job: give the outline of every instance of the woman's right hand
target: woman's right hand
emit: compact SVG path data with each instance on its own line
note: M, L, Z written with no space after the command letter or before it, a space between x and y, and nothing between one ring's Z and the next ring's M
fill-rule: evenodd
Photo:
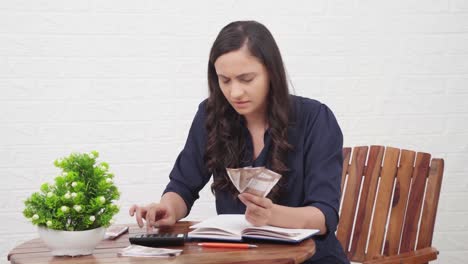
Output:
M129 214L133 217L135 215L138 224L141 229L144 225L143 218L146 222L147 232L151 232L153 227L166 226L174 225L176 221L176 217L174 211L170 208L164 204L158 203L151 203L145 206L132 205L129 210Z

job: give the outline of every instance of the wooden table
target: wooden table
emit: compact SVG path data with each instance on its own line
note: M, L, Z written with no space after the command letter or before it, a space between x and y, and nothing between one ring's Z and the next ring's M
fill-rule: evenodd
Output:
M92 255L76 257L53 257L43 242L38 238L26 242L14 248L8 255L8 259L11 263L18 264L32 264L55 263L66 264L75 263L79 264L84 263L167 263L175 264L186 263L231 263L242 264L253 263L257 264L274 263L300 263L309 258L315 253L315 243L312 239L308 239L298 244L293 245L289 244L279 244L259 242L254 242L259 248L251 249L204 248L197 246L197 242L186 242L184 246L167 248L178 248L183 249L183 253L177 257L163 258L121 257L117 255L118 250L129 245L128 236L128 232L115 240L103 240L97 247ZM193 222L182 221L171 227L160 228L159 232L164 233L187 233L191 225L196 224ZM141 234L145 232L145 229L141 229L136 225L131 224L129 231L130 235Z

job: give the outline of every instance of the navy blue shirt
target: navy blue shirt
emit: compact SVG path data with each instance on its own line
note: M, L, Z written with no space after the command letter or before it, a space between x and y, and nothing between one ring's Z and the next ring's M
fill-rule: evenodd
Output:
M288 128L288 140L294 149L288 153L287 167L288 167L286 190L276 203L284 206L295 207L314 206L323 212L326 222L327 231L325 235L315 236L316 246L316 253L311 260L319 260L323 258L330 258L335 259L340 263L349 263L335 235L336 228L338 223L338 214L340 199L340 189L343 157L342 152L343 138L341 130L331 110L325 105L315 100L297 96L291 95L290 100L291 107L290 124ZM201 103L193 121L184 149L180 153L170 174L170 181L164 192L174 192L179 194L185 202L189 213L193 204L199 197L199 192L209 180L211 176L206 167L203 160L207 136L205 128L205 100ZM217 214L245 214L246 206L238 199L233 199L231 192L219 192L215 193ZM257 158L253 161L253 144L250 136L246 136L247 154L250 159L244 166L264 166L268 168L267 155L270 144L270 135L268 129L264 136L264 147ZM248 130L244 125L246 134Z

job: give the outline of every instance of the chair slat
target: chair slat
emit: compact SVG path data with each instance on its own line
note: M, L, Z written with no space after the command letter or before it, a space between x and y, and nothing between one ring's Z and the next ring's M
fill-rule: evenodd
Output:
M353 223L356 210L356 206L359 194L360 187L365 164L368 150L368 146L363 146L361 147L355 147L354 149L350 166L348 168L348 179L345 192L341 211L341 215L340 220L337 231L337 236L346 253L348 251Z
M380 175L382 160L384 155L385 149L383 146L371 146L368 157L366 169L364 173L364 182L361 191L361 195L357 213L351 245L350 252L354 253L349 257L354 260L361 261L365 260L365 253L370 224L371 221L378 181Z
M400 165L397 173L391 212L389 223L384 250L384 255L393 255L398 254L399 249L404 217L410 189L411 180L416 153L413 151L401 150Z
M344 186L346 179L349 163L351 155L351 148L349 147L345 147L347 148L343 148L343 168L342 172L341 189L342 194L344 190Z
M441 186L444 167L444 161L441 159L433 159L431 163L426 190L426 196L425 198L419 234L417 245L417 249L420 249L431 246L432 242L432 237L434 229L435 221L439 198Z
M410 194L408 202L403 230L403 235L400 248L400 253L405 253L414 250L416 243L416 239L418 228L419 219L422 206L422 202L426 180L428 174L430 161L431 157L430 154L424 153L418 153L416 157L416 162L413 174L411 187Z
M444 159L432 159L430 154L388 147L376 146L367 147L343 148L343 169L341 185L341 203L340 220L337 231L338 239L345 250L349 260L357 262L367 262L374 259L386 259L385 263L396 262L415 263L431 261L437 258L437 250L431 247L444 167ZM420 254L429 247L435 254L424 256Z
M390 205L390 201L393 190L393 184L397 170L398 160L400 154L399 149L393 148L387 148L382 169L379 188L378 191L376 203L378 206L375 207L371 230L371 235L369 239L369 245L367 250L366 259L370 259L381 254L385 231L386 223Z

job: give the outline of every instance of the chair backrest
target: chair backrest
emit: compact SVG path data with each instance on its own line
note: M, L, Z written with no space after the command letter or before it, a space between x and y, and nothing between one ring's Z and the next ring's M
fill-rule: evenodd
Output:
M389 147L377 146L361 146L352 148L343 148L344 162L341 189L342 189L340 219L337 231L337 236L350 260L360 262L384 255L385 256L394 255L431 246L435 220L439 197L444 165L443 159L432 159L430 154Z

